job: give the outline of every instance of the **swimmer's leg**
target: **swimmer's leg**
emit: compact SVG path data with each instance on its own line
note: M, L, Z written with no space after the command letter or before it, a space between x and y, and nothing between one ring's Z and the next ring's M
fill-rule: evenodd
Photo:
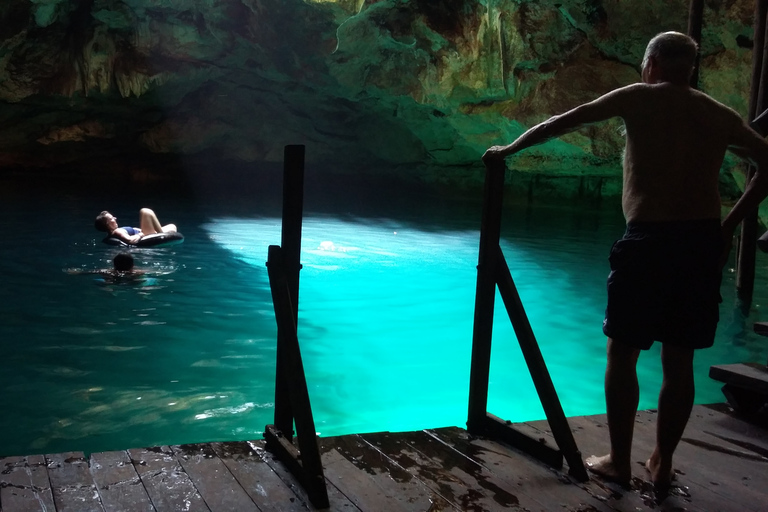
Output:
M142 208L140 211L140 226L143 234L146 235L167 232L174 232L178 230L174 224L170 224L163 226L160 223L154 211L148 208Z

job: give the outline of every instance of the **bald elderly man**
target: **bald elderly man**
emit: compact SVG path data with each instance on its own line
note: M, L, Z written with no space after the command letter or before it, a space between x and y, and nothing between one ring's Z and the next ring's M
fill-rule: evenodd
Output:
M634 422L639 400L639 387L636 366L640 352L660 340L663 381L659 396L656 446L645 465L658 492L668 490L673 474L672 458L690 416L694 398L693 351L713 345L719 314L721 272L731 248L734 231L747 213L754 210L768 193L768 143L745 123L736 112L689 85L698 49L693 39L675 31L656 35L647 46L642 65L642 82L623 87L534 126L509 145L490 147L482 158L486 161L501 159L589 124L617 117L623 120L627 135L624 155L622 206L627 225L625 235L611 247L607 308L602 332L608 337L605 390L610 439L610 454L587 458L587 468L602 477L628 486L631 479L631 450ZM722 221L718 181L719 172L727 149L753 164L757 171L738 202Z

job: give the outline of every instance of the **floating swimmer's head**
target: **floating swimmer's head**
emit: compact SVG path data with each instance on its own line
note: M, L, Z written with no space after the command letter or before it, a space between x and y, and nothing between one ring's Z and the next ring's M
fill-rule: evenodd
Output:
M99 231L110 232L117 228L116 218L111 214L107 211L102 211L96 218L94 224L95 228ZM114 225L112 226L112 222Z
M122 272L127 272L132 270L134 266L134 260L131 254L124 252L120 252L122 253L117 254L113 260L115 270Z

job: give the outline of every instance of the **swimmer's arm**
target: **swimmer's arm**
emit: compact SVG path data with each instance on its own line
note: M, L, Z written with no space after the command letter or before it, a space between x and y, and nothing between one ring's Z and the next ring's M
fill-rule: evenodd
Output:
M595 100L579 106L563 114L557 115L529 129L508 146L494 146L488 149L483 156L484 161L504 158L532 146L540 144L588 125L623 115L632 101L631 96L634 89L631 85L608 93Z
M63 271L71 275L86 274L104 274L110 272L109 270L105 269L92 269L72 268L68 268Z
M115 236L123 241L128 244L135 244L143 237L143 233L138 233L135 235L129 235L125 229L121 228L117 228L112 232L111 236Z

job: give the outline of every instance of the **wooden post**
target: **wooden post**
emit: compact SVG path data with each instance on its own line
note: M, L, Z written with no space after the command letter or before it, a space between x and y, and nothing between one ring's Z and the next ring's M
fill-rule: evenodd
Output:
M689 36L694 39L699 46L700 50L696 57L694 69L690 81L690 86L698 90L699 75L701 56L701 41L704 4L703 0L691 0L689 6L689 14L687 31Z
M282 266L286 276L293 312L293 324L298 326L299 282L302 222L303 214L304 165L305 146L301 145L289 145L284 147L283 196L282 229L281 248ZM285 348L286 344L282 338L286 334L279 329L276 358L276 382L274 424L290 441L293 434L293 421L294 415L289 398L290 380L291 376L286 373L286 357Z
M291 380L286 391L295 417L297 438L299 449L297 450L291 439L276 425L267 425L264 436L269 450L276 454L279 458L299 480L307 492L313 504L318 508L328 508L328 499L323 470L316 437L316 432L296 329L296 325L293 320L295 308L292 303L289 289L288 276L284 267L285 256L280 246L269 246L268 270L270 286L278 327L278 332L282 338L284 373L290 376Z
M267 265L270 285L277 323L276 387L275 392L275 423L266 426L264 434L266 445L288 468L300 482L307 492L312 503L316 508L326 509L329 503L306 380L297 333L301 242L303 211L304 165L304 145L285 146L283 182L282 246L270 246ZM293 441L294 420L295 421L298 449Z
M480 237L471 363L467 430L471 433L502 440L557 469L562 468L563 454L568 459L570 474L579 481L589 480L586 469L561 406L536 340L534 336L499 244L500 238L504 180L506 165L503 160L486 162L486 175ZM515 429L507 422L489 413L487 407L495 299L497 284L506 307L554 436L560 450L556 450Z
M755 39L753 48L751 89L750 91L749 120L753 121L766 107L765 94L768 87L768 66L766 62L768 58L766 30L766 17L768 13L768 0L757 0L756 4L754 28ZM737 275L737 295L740 301L746 305L751 304L754 288L758 218L758 213L756 209L747 216L742 223L738 250ZM747 185L754 175L754 168L750 166L747 172Z
M504 182L506 165L503 159L486 164L486 171L477 273L476 298L474 320L469 393L469 403L467 427L469 432L479 432L486 420L494 309L496 288L496 268L497 248L499 244Z
M302 224L303 212L304 170L305 146L301 145L289 145L284 147L283 204L281 250L285 259L284 264L294 311L294 320L298 319L299 280Z

